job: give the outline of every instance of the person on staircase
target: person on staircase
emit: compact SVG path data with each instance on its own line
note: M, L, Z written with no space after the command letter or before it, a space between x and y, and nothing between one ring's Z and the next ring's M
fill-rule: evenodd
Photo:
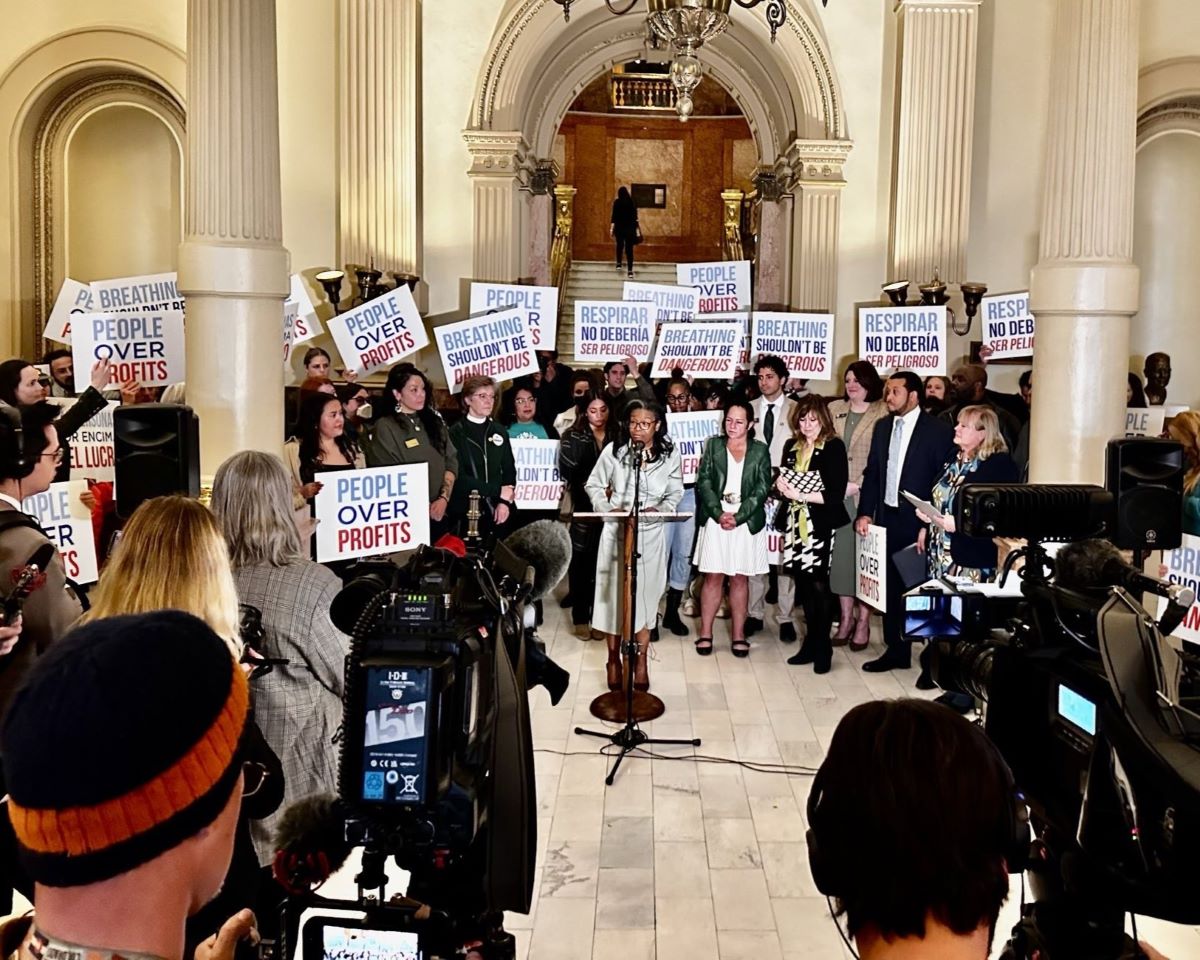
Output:
M616 261L617 271L621 269L623 254L627 264L627 275L631 280L634 276L634 246L641 238L637 207L627 187L621 186L613 203L610 227L610 236L614 239L616 247Z

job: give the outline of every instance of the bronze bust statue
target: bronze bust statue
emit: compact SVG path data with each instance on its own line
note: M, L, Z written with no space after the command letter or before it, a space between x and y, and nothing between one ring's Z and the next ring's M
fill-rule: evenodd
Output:
M1155 352L1145 357L1144 372L1146 382L1145 391L1147 403L1154 406L1159 406L1165 404L1167 395L1167 388L1171 375L1170 357L1164 352Z

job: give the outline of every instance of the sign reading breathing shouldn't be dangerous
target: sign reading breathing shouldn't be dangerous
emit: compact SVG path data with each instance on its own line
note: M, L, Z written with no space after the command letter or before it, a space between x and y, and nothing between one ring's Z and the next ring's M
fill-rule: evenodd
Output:
M324 485L315 498L317 561L323 562L399 552L429 543L429 527L428 464L413 464L355 470L315 473L314 479Z
M779 356L785 364L791 377L807 379L828 380L832 378L832 353L834 318L832 314L785 313L777 312L757 312L753 315L750 353L753 358L769 355Z
M472 376L488 376L500 381L538 372L538 362L531 342L524 309L510 309L437 327L432 331L452 394L461 392L463 383Z

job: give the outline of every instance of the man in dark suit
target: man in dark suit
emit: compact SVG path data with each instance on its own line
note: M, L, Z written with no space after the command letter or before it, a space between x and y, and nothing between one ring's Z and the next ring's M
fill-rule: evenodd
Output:
M915 543L920 525L914 509L900 493L904 490L925 501L931 497L932 489L954 449L953 430L947 423L922 411L924 388L921 378L911 372L895 372L887 379L884 397L890 416L879 421L874 430L860 494L859 513L855 525L858 536L866 536L868 524L875 523L886 528L888 562L884 637L887 649L882 657L864 664L864 670L874 673L909 667L911 662L910 646L903 638L905 589L892 558L897 552Z

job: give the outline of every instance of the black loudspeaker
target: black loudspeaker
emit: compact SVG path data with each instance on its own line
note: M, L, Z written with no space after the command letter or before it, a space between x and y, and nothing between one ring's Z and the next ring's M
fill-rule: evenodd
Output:
M1172 440L1145 438L1126 438L1108 442L1106 458L1106 486L1115 498L1115 522L1112 539L1118 548L1136 550L1166 550L1178 548L1182 537L1183 488L1185 465L1182 445Z
M175 404L139 404L119 407L114 411L115 489L118 516L127 519L143 501L164 495L179 494L198 497L200 492L199 426L197 417L189 406Z

